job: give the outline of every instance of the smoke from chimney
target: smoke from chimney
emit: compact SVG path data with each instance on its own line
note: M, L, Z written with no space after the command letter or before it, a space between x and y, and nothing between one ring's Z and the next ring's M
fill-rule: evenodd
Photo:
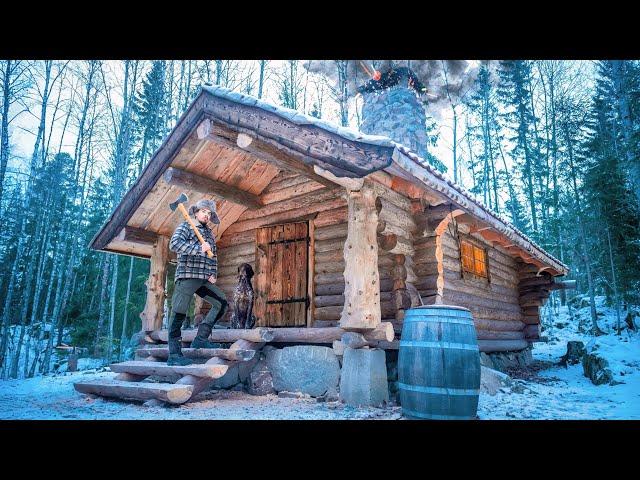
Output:
M447 92L447 83L450 96L454 103L459 102L462 96L471 94L474 83L481 65L497 63L493 61L446 60L351 60L345 61L313 60L305 63L304 67L311 73L323 75L332 83L337 85L338 79L338 73L337 62L345 62L348 95L355 96L358 92L358 88L371 80L375 72L383 73L395 68L408 67L426 88L426 94L422 98L427 103L426 108L428 114L438 120L442 118L442 110L451 108ZM445 82L445 69L447 81Z

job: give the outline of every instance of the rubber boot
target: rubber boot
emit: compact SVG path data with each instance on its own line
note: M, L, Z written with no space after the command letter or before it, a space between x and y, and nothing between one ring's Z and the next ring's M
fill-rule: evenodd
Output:
M207 323L202 322L199 326L197 334L191 344L191 348L196 348L194 349L203 348L219 348L221 344L212 342L211 343L208 339L212 329L212 326Z
M169 356L167 361L167 365L172 366L182 366L191 365L193 362L189 359L183 356L181 349L181 337L175 338L169 338L168 342L169 350Z

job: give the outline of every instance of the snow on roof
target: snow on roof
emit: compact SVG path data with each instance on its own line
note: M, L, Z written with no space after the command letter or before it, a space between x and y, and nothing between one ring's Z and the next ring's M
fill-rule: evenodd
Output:
M201 86L202 90L214 96L251 107L256 107L273 113L288 120L297 125L303 126L305 125L318 127L349 140L385 147L395 148L434 176L444 181L468 200L502 223L526 241L563 267L568 270L568 266L550 254L517 228L504 217L485 206L479 198L461 186L457 184L447 175L438 171L422 158L409 148L385 136L365 134L353 128L340 126L330 122L287 108L273 105L249 95L237 92L221 86Z

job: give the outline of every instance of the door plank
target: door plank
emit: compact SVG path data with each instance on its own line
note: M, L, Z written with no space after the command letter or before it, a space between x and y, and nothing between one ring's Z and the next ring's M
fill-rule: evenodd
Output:
M267 300L282 300L283 274L283 263L284 243L274 243L269 245L269 275L268 280L269 284ZM283 326L282 319L282 309L283 305L280 302L275 304L267 304L267 321L270 326ZM271 226L271 241L280 241L284 239L284 225Z
M254 315L256 316L256 326L267 326L266 309L266 303L268 292L269 283L268 276L268 243L270 240L270 228L257 228L256 235L256 257L255 264L256 268L255 279Z
M283 244L283 260L282 279L283 283L282 292L282 300L295 298L295 290L297 269L295 263L295 258L296 242ZM285 303L283 306L283 325L288 326L295 326L295 303ZM296 224L286 224L284 227L284 240L296 240Z
M307 241L300 241L295 243L295 260L294 264L296 268L296 272L294 290L294 297L302 298L307 296L308 262L308 251L309 245ZM306 326L306 314L307 308L305 303L302 302L294 304L294 326ZM296 223L296 238L308 238L308 223Z

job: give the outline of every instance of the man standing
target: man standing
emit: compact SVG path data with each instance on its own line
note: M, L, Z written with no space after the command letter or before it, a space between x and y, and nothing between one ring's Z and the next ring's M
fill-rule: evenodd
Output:
M216 210L215 202L211 200L201 200L189 208L189 214L197 219L195 223L205 242L201 244L187 221L178 226L171 238L169 248L177 253L178 263L175 276L175 287L172 299L172 309L168 339L169 351L168 365L188 365L193 363L181 353L181 328L194 293L211 304L211 309L200 324L196 336L191 345L192 348L214 348L218 345L208 341L209 336L214 325L226 312L228 305L225 295L215 284L217 277L217 249L213 232L206 226L209 220L216 224L220 223ZM212 251L212 259L207 256L207 251Z

